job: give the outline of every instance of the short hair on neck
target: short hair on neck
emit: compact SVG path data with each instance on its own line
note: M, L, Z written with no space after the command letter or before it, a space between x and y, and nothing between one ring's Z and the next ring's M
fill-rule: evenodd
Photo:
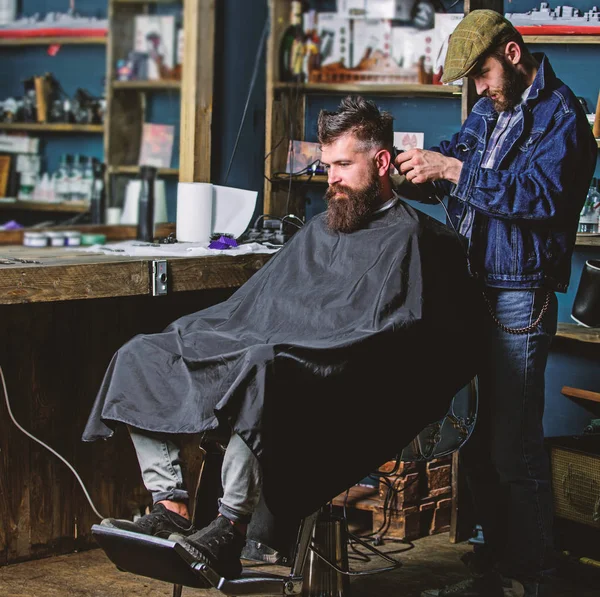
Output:
M514 42L518 45L521 52L521 62L526 66L530 66L535 62L532 56L524 42L522 35L515 29L506 31L497 38L493 46L480 57L474 70L474 73L478 72L487 58L492 57L501 62L504 62L506 46L511 42Z
M331 144L344 135L350 133L354 135L360 143L362 151L367 151L373 149L386 149L392 152L393 142L393 116L385 111L380 111L375 103L360 96L347 96L341 102L336 111L321 110L318 119L318 140L321 145Z

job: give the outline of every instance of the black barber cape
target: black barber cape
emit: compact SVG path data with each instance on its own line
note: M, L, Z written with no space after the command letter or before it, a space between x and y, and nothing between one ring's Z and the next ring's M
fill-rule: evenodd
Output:
M443 417L454 394L476 374L476 356L482 352L476 334L481 327L479 295L468 275L464 252L453 230L399 200L392 208L373 216L365 228L349 234L329 231L324 214L314 217L259 271L226 301L179 319L161 333L136 336L117 352L110 363L82 438L86 441L109 437L116 421L158 432L189 434L229 426L243 438L263 466L263 497L273 513L305 516L366 476L401 450L426 424Z

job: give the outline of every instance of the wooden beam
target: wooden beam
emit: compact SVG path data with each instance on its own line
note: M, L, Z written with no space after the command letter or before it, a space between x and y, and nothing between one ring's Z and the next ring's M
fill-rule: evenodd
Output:
M568 397L600 403L600 393L596 392L572 387L564 386L561 391L563 395Z
M182 70L180 138L180 164L179 181L184 182L209 182L211 177L211 137L213 100L215 25L215 0L187 0L184 4L184 52Z

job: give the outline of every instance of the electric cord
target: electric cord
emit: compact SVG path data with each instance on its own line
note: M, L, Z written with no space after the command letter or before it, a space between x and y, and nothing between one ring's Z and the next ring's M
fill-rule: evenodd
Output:
M91 508L98 518L103 519L106 518L100 514L96 508L80 476L72 465L62 456L52 448L41 440L37 438L21 426L15 418L12 411L10 404L9 396L2 367L0 365L0 376L6 404L9 416L14 425L23 433L28 437L49 451L65 464L75 476L80 485Z
M264 49L265 43L269 29L269 18L266 19L260 39L250 84L246 99L240 124L237 133L232 153L225 176L224 183L226 185L237 149L246 117L249 104L256 80L262 55Z

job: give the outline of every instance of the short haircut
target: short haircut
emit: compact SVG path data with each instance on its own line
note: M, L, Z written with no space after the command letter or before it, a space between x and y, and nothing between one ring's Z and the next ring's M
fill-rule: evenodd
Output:
M492 57L502 62L504 61L506 45L511 42L515 42L519 47L521 51L523 61L527 62L532 59L530 52L525 44L522 35L515 29L505 31L494 41L494 45L479 58L474 72L480 70L483 64L488 57Z
M321 145L329 145L347 133L352 133L361 143L363 151L374 149L386 149L391 152L393 147L393 116L388 112L380 111L374 102L367 100L360 96L347 96L341 102L336 111L321 110L318 119L318 140Z

